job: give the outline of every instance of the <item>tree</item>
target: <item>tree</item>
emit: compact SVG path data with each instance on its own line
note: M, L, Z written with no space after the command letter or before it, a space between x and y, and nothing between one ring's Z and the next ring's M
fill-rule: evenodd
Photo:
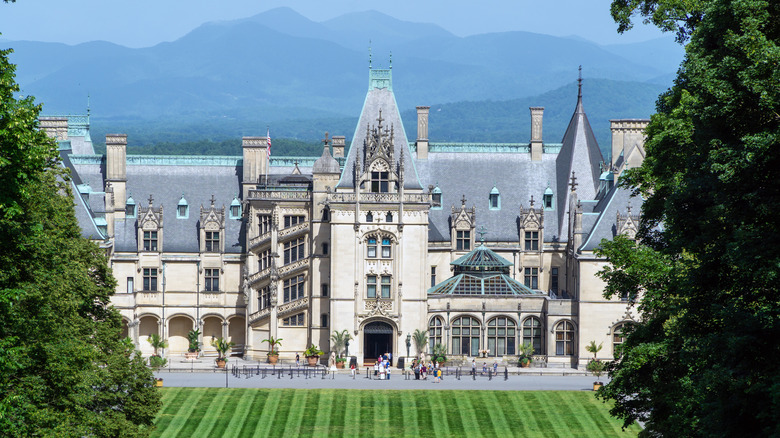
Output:
M103 250L83 237L76 221L68 176L59 163L56 144L36 128L40 108L31 97L16 99L15 67L7 61L10 50L0 51L0 204L0 356L0 436L147 436L160 405L160 395L153 387L152 374L129 340L120 336L121 322L119 314L109 303L115 284Z
M417 352L417 355L421 357L425 350L428 342L428 333L424 330L416 329L412 336L413 341Z
M612 262L601 274L607 282L606 297L625 296L638 307L641 319L629 326L621 355L608 368L612 380L599 394L616 402L612 412L628 424L635 420L645 421L644 435L683 436L780 436L780 366L780 348L776 345L780 329L780 233L780 123L780 3L756 0L729 0L685 1L662 0L658 1L614 1L612 7L622 19L638 13L657 23L659 9L665 10L667 23L676 22L689 38L683 63L672 88L658 99L657 111L647 128L646 159L640 168L628 171L622 182L644 198L639 246L623 238L603 243L601 253Z
M352 339L347 329L345 329L340 332L335 330L331 336L332 343L332 349L336 354L340 358L346 347L347 342Z

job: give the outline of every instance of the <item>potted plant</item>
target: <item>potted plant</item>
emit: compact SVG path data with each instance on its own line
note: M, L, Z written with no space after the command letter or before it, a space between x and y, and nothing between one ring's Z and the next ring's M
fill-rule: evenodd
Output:
M597 359L593 359L588 362L586 369L592 373L596 376L596 380L593 384L593 390L596 391L603 386L603 382L600 381L600 376L604 371L606 367L606 363L601 361Z
M151 368L155 371L159 371L159 369L167 365L167 359L163 358L158 355L153 355L149 357L148 363ZM163 378L154 378L154 385L157 387L163 387Z
M533 355L535 351L533 347L530 343L526 343L519 345L519 353L518 362L519 366L524 367L524 368L529 367L533 360Z
M417 352L418 357L422 357L423 354L428 343L428 333L424 330L416 329L412 336L413 341Z
M304 356L307 358L309 366L315 366L319 363L319 358L323 353L316 345L312 344L304 353Z
M271 350L267 353L268 363L272 364L276 364L278 362L279 352L276 347L281 345L281 341L284 339L279 338L275 338L272 336L267 339L264 339L263 342L268 342Z
M162 349L167 348L168 344L166 340L162 338L159 334L153 333L146 339L154 349L154 353L149 358L148 362L150 367L156 371L167 365L167 360L159 355L159 350ZM162 378L158 379L155 379L155 386L162 386Z
M216 359L216 363L218 368L224 368L228 359L227 358L227 354L230 350L235 344L224 339L220 337L212 340L211 345L215 347L218 353L218 358Z
M433 361L438 363L440 367L445 363L447 359L446 354L446 347L440 343L438 343L434 346L433 355Z
M348 330L344 329L344 330L340 332L335 330L331 336L332 344L332 350L336 353L337 357L335 361L337 369L343 369L345 366L346 359L341 356L343 352L348 341L352 339L351 335L350 335Z
M197 359L199 350L199 342L200 330L190 330L187 335L188 342L189 344L187 353L185 353L185 358L191 360Z

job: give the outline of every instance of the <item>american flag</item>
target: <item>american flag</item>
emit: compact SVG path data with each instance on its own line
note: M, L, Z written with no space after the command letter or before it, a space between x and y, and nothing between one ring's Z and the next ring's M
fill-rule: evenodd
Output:
M267 157L270 158L271 154L271 144L270 129L268 129L267 132Z

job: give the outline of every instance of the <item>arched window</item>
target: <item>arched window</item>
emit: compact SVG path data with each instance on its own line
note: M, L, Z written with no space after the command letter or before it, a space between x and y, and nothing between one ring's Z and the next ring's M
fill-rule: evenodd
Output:
M522 344L530 344L534 349L535 353L539 354L543 354L542 347L542 334L541 321L535 317L528 317L523 323L523 327Z
M487 328L487 346L490 356L495 356L514 355L516 342L516 325L514 321L506 317L501 316L489 320Z
M574 328L572 323L568 321L562 321L556 325L555 329L556 347L556 355L568 356L573 354L574 334Z
M463 316L454 320L452 324L452 354L457 355L463 355L478 356L480 345L480 322L475 318L467 316Z
M613 333L612 337L613 349L613 353L615 357L622 355L621 346L625 340L626 336L625 335L624 330L629 323L622 322L624 323L619 323L614 326L612 331Z
M386 220L384 221L389 223L393 221L393 214L391 212L387 212L385 219Z
M369 210L366 215L366 222L373 222L373 215Z
M429 354L433 353L435 345L442 343L443 319L439 317L435 317L430 320L429 325Z

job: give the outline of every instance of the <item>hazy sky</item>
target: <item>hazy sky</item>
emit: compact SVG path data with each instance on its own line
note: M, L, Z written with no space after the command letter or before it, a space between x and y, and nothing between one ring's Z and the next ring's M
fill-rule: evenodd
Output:
M406 21L435 23L460 36L498 31L520 30L560 36L577 35L601 44L638 42L659 37L661 33L653 27L637 24L636 28L623 35L618 35L609 13L610 0L391 0L381 2L350 0L207 0L17 0L16 4L0 2L0 32L3 39L62 42L72 44L96 40L104 40L131 47L143 47L177 39L204 22L248 17L276 7L288 6L314 21L322 21L350 12L374 9Z

